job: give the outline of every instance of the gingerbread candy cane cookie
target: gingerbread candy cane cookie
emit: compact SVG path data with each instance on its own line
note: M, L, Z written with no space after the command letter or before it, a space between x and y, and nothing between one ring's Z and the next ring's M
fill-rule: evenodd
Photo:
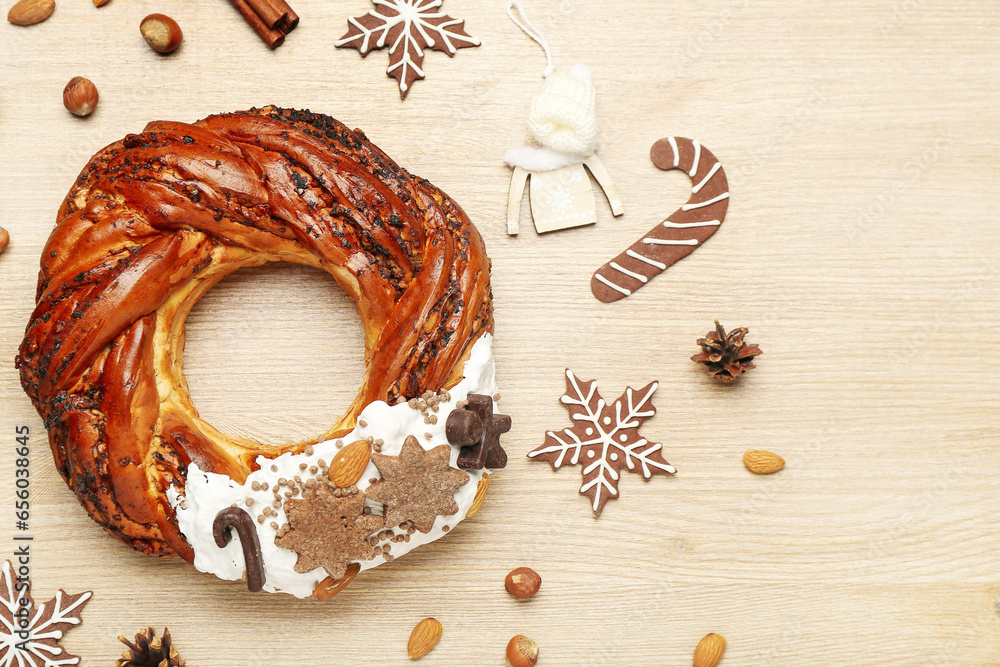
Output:
M696 141L680 137L667 137L654 143L650 152L651 161L662 170L681 169L692 178L692 194L687 202L619 255L596 271L591 279L591 289L596 298L603 302L612 302L628 296L671 265L691 253L713 234L724 221L729 201L728 182L720 163L711 152Z

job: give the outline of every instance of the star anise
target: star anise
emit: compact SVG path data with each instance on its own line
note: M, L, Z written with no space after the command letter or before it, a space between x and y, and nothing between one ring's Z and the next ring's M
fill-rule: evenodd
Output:
M692 361L703 364L705 373L712 377L728 383L750 369L755 368L753 359L763 353L756 344L745 343L743 339L748 332L747 327L740 327L732 330L727 334L719 322L715 320L715 331L708 332L705 338L701 338L697 341L704 351L691 357Z
M123 636L117 638L128 648L116 662L116 667L185 667L186 663L180 656L172 644L169 630L165 628L162 637L156 637L154 628L150 627L136 634L132 643Z

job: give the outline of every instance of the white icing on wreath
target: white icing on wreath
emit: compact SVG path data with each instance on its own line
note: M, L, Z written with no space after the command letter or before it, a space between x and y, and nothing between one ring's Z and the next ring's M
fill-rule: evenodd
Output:
M257 457L258 470L250 474L242 486L226 475L202 471L194 462L188 467L185 494L178 494L174 488L168 489L168 498L176 513L179 527L195 553L194 567L227 580L240 580L246 569L240 544L237 536L224 548L217 547L211 530L217 512L234 504L245 508L247 499L252 499L254 507L269 506L273 499L273 490L255 490L251 485L265 483L272 489L279 478L291 479L302 474L299 464L314 465L321 459L331 463L338 450L334 441L324 441L313 446L311 455L286 453L274 459ZM357 427L340 439L346 443L371 437L383 440L382 454L398 455L406 436L429 433L431 438L420 437L425 450L448 443L445 433L447 417L458 402L473 393L492 396L497 393L491 334L484 334L474 345L464 368L464 379L448 392L451 400L440 404L437 423L427 425L421 412L404 403L391 406L381 401L372 402L359 414ZM328 576L321 567L303 574L294 570L298 555L273 543L277 531L270 524L272 520L279 526L288 521L283 508L276 508L265 523L255 523L259 539L266 580L264 591L288 593L300 598L310 597L317 584ZM394 560L417 547L440 538L467 516L483 474L490 470L466 470L471 479L453 495L460 509L452 516L438 516L430 533L413 532L406 542L379 541L377 547L390 544ZM367 488L369 479L381 477L375 464L371 462L356 486L363 491ZM381 556L360 563L362 572L385 562ZM456 468L460 448L453 446L450 465ZM387 526L378 532L391 531L396 535L404 535L404 531ZM380 510L380 504L369 501L370 506Z

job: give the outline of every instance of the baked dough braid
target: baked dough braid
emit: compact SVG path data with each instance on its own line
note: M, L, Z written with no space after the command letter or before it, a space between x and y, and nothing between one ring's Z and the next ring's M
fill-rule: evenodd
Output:
M358 131L320 114L271 107L212 116L195 123L155 122L98 152L79 176L60 209L57 224L43 250L35 307L16 361L24 389L44 420L57 469L91 516L109 532L141 552L193 558L193 552L178 529L166 492L171 486L182 492L188 463L244 482L258 455L274 457L288 451L299 452L315 440L277 447L225 435L198 417L182 372L185 318L198 299L225 276L240 268L280 260L322 268L355 300L365 333L366 374L355 401L324 438L349 432L363 407L376 399L391 402L457 384L473 341L493 327L488 258L481 238L462 209L438 188L402 169Z

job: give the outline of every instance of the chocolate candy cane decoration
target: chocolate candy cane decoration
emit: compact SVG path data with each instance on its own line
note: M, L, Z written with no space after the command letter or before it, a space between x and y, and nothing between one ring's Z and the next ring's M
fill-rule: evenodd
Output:
M213 523L213 534L216 544L221 548L228 545L232 537L231 528L235 530L239 537L242 548L247 575L247 587L250 592L257 592L261 590L265 582L265 576L259 539L251 516L243 510L236 507L228 507L218 513Z
M711 152L696 141L680 137L667 137L654 143L650 152L651 161L662 170L680 169L686 172L692 180L692 194L687 202L622 253L596 271L591 279L591 289L596 298L603 302L613 302L628 296L671 265L694 251L717 230L724 220L729 202L728 182L720 163Z

